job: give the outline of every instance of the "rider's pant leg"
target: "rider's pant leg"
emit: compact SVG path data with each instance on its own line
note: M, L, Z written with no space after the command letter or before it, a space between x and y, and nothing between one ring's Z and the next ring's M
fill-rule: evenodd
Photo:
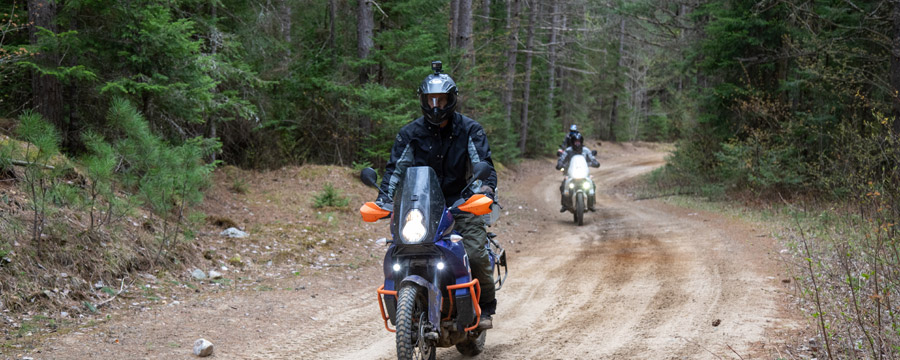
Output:
M481 289L481 297L479 301L483 314L490 315L494 313L496 305L494 279L488 251L485 246L488 240L485 225L482 217L471 214L461 214L455 216L455 230L458 231L463 238L463 244L468 256L473 277L478 278Z

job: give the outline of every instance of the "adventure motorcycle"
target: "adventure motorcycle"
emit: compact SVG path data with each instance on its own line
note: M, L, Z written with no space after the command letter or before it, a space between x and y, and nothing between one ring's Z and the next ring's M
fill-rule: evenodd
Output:
M436 347L455 346L460 353L470 357L483 352L486 330L477 330L481 312L478 304L481 288L478 280L473 278L461 237L454 229L454 214L465 212L485 216L488 225L496 221L499 211L491 211L497 206L492 199L481 194L464 197L448 208L445 201L437 176L431 167L407 167L392 204L385 204L383 209L371 201L366 203L359 209L364 221L371 222L390 216L391 240L385 256L383 268L386 281L377 289L379 306L386 330L396 333L396 345L399 359L434 359ZM492 266L496 272L496 290L500 289L506 277L506 253L493 238L494 234L489 233L488 249ZM483 161L473 167L474 177L470 185L476 180L484 180L490 175L491 166ZM362 182L376 188L376 172L368 167L361 174ZM391 329L387 321L396 328Z
M570 156L568 166L563 169L567 172L561 188L562 204L566 209L574 214L574 220L579 226L583 225L584 211L594 209L595 197L595 185L590 176L587 161L584 155L578 154Z

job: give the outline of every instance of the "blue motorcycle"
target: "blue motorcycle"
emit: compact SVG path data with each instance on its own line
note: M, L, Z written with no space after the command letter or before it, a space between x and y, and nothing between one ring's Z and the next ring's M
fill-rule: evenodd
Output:
M396 334L397 359L434 359L436 348L455 346L461 354L475 356L483 351L486 334L485 330L477 330L481 310L478 304L480 293L480 284L471 274L469 263L460 235L454 231L454 214L465 212L485 216L488 225L494 222L499 211L491 211L498 206L489 198L481 194L468 196L447 207L437 176L432 168L423 166L407 168L392 203L382 208L370 201L359 208L364 221L371 222L390 217L391 240L385 256L383 268L386 281L377 289L379 305L385 328ZM488 248L492 264L497 274L495 283L498 291L507 277L505 252L493 238L494 234L489 234ZM487 179L492 167L483 161L473 167L473 181ZM376 173L372 168L362 170L361 179L366 185L376 187Z

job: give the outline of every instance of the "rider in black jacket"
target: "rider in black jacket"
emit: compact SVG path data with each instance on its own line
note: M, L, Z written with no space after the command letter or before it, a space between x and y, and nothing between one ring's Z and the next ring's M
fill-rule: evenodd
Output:
M379 196L375 203L379 205L392 202L392 198L405 169L412 166L430 166L438 176L446 203L450 205L460 198L475 163L485 161L493 165L485 131L478 122L456 112L458 92L455 82L448 75L440 73L440 62L432 62L435 73L426 77L418 90L423 115L400 129L392 148L390 160L386 166ZM473 276L477 278L481 287L481 297L479 301L482 311L479 328L487 329L492 327L491 315L495 313L496 305L492 268L485 245L488 240L484 222L481 217L466 213L455 216L456 228L463 237L463 243L470 261ZM497 183L497 174L492 168L489 178L484 181L477 181L468 189L467 194L482 193L493 198Z
M570 126L570 131L566 135L562 144L558 150L558 154L556 155L560 155L565 152L567 148L572 146L572 140L576 135L580 134L575 123Z

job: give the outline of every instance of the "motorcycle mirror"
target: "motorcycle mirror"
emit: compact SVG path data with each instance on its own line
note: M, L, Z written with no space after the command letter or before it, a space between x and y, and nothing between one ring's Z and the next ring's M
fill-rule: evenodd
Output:
M596 156L597 155L597 151L596 150L592 150L592 155Z
M372 187L376 187L377 175L374 169L370 167L362 170L360 174L360 178L363 183L368 186Z
M478 180L483 180L487 179L490 175L492 167L489 163L483 161L474 165L473 172L473 177Z

